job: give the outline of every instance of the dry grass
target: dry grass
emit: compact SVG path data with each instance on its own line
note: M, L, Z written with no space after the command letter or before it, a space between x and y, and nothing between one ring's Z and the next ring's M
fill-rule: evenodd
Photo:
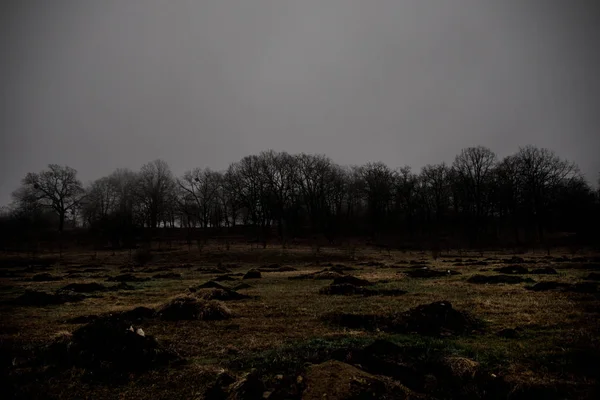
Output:
M243 300L228 300L227 305L234 317L226 320L208 321L197 319L178 321L155 319L139 322L143 330L174 350L189 362L185 365L135 376L124 386L89 385L79 379L77 369L57 373L52 380L18 382L20 391L28 397L43 393L62 398L112 398L120 396L128 398L198 398L217 370L229 367L233 361L243 366L268 351L276 355L290 346L298 346L298 360L288 360L302 364L303 344L316 340L332 343L339 340L368 342L383 337L412 344L421 342L419 335L400 336L341 327L323 322L321 317L328 313L346 313L387 315L404 312L417 306L443 300L450 301L455 309L467 311L485 322L485 333L469 336L440 339L439 344L458 357L467 357L517 385L550 384L568 381L587 385L598 377L587 371L575 355L580 353L599 354L597 311L600 304L597 295L555 292L536 292L524 289L528 284L474 284L466 282L472 275L496 275L492 268L504 266L500 261L487 261L489 265L452 266L457 255L442 254L434 260L429 253L383 252L366 248L349 255L345 248L323 248L315 255L310 247L253 249L233 243L228 250L204 246L202 253L184 247L156 254L147 268L133 267L133 271L123 269L128 260L129 252L99 254L94 262L100 271L77 266L89 264L92 253L69 254L59 263L53 263L45 273L64 277L61 281L36 282L29 279L42 271L26 271L21 266L13 269L20 275L0 277L0 319L0 350L10 353L27 346L48 344L56 337L63 337L80 326L64 322L75 317L121 312L140 306L158 309L175 297L184 295L189 287L195 287L219 275L202 273L198 268L215 268L220 261L235 273L245 273L266 264L278 263L298 270L265 272L260 279L250 280L251 287L239 291L252 298ZM143 280L129 283L135 290L114 290L91 293L82 302L36 307L27 307L5 304L28 290L36 290L52 293L71 283L106 283L107 278L129 273ZM322 271L327 262L344 264L357 269L345 273L374 283L373 290L392 289L407 291L403 296L328 296L319 294L319 290L329 285L332 280L288 279L295 276ZM546 260L543 254L526 254L521 257L538 261L534 268L553 267L559 275L522 275L536 281L583 282L592 270L577 268L580 263ZM463 274L436 278L410 278L401 272L408 269L410 260L426 260L432 269L453 269ZM482 260L511 258L511 254L463 254L459 258ZM501 329L519 327L523 335L518 339L506 339L495 335ZM166 273L181 274L177 279L153 279L155 267ZM220 282L227 287L234 287L242 281L237 276L236 281ZM81 270L79 278L70 278L66 270ZM383 263L377 266L362 265L367 261Z

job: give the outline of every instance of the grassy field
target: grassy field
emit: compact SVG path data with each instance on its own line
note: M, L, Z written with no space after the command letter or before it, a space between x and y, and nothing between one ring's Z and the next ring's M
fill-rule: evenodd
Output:
M7 253L0 260L0 357L4 398L110 399L299 398L357 398L598 398L600 349L597 283L600 258L592 253L513 254L502 252L442 254L436 259L424 252L390 252L364 247L355 252L339 248L323 248L317 253L308 247L254 249L233 245L228 249L208 245L201 251L184 247L152 252L154 258L143 267L131 264L129 252L103 253L67 252L60 261L41 255L42 262ZM226 314L215 319L201 309L217 302L197 298L234 292L249 297L222 301ZM333 282L334 277L354 276L369 282L340 286L357 294L337 295L319 293ZM198 313L189 318L182 310L167 319L168 306L176 296L185 296ZM87 338L103 326L97 321L121 322L142 334L119 329L113 337L110 330L98 331L99 340ZM224 290L189 291L218 277ZM483 283L474 275L511 280L522 277L521 283ZM95 282L103 286L78 288L79 293L60 289L70 284ZM415 307L443 301L443 314ZM138 307L148 307L148 316L120 314ZM245 279L241 276L252 269L261 269L261 277ZM227 291L242 282L250 287ZM556 287L539 285L544 282L557 282ZM124 285L114 279L118 277L129 281ZM502 267L514 268L500 273Z

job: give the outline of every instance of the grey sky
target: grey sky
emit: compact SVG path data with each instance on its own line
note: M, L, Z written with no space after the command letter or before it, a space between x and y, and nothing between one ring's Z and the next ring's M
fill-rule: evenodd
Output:
M6 204L21 178L29 171L39 171L49 163L67 164L77 169L84 182L109 174L117 167L137 168L158 157L168 161L176 175L195 167L223 168L244 156L268 149L326 154L342 165L381 161L393 167L409 164L417 169L428 163L450 162L463 146L486 145L504 157L527 143L549 148L579 164L589 180L596 182L600 168L600 56L599 14L590 1L530 0L299 0L179 0L29 1L3 1L0 10L0 161L0 204Z

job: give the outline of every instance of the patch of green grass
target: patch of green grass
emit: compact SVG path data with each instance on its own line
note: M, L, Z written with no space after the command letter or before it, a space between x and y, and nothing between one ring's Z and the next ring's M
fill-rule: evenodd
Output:
M400 348L400 353L408 360L416 365L425 364L444 356L453 354L457 355L465 353L464 349L458 347L454 341L417 335L406 335L396 334L392 335L362 336L346 336L334 338L315 338L303 341L292 342L280 347L232 359L229 364L230 368L240 370L256 369L259 374L278 373L296 373L302 369L306 363L320 363L336 357L344 356L347 352L365 348L377 339L387 340L396 345Z
M280 347L268 350L242 357L235 358L230 362L230 367L234 369L243 370L254 368L260 373L264 374L268 372L283 373L291 373L299 371L305 363L319 363L328 360L337 351L361 348L372 342L372 338L362 337L342 337L330 339L320 338L315 338L304 341L293 342Z

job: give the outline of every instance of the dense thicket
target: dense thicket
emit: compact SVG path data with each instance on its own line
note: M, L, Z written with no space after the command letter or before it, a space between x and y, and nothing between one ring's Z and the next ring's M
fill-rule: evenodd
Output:
M137 172L120 169L83 187L72 168L54 165L39 173L29 173L14 194L14 202L2 215L2 239L5 244L18 238L28 240L47 231L50 225L62 232L64 226L81 225L116 246L122 246L141 229L166 227L224 229L242 225L250 228L258 241L277 240L284 242L293 238L319 235L332 241L343 236L365 236L388 239L389 243L426 243L432 246L442 246L448 243L468 247L539 242L546 243L560 235L572 237L575 242L585 243L595 236L600 220L600 193L584 180L575 164L561 158L550 150L527 146L500 161L490 149L481 146L464 149L451 164L426 165L418 174L408 166L395 170L380 162L342 168L326 156L268 151L246 157L230 165L226 171L196 168L178 177L173 176L166 162L158 159L145 165Z

